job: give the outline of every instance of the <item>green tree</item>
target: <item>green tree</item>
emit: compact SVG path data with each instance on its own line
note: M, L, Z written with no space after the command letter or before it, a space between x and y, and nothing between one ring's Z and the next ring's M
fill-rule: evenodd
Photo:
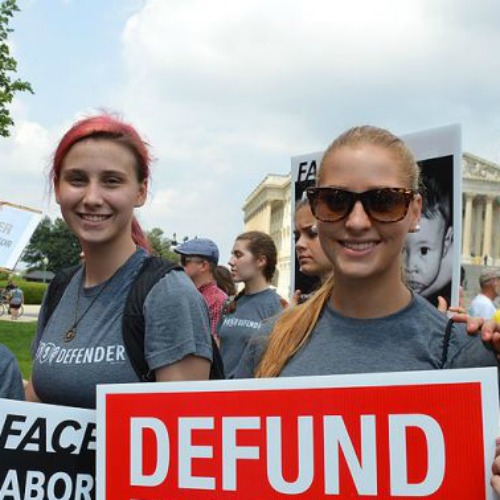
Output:
M23 92L28 91L34 93L30 83L19 79L13 79L12 75L17 72L17 61L11 56L8 44L8 36L13 30L8 27L10 19L13 17L14 13L20 10L17 5L16 0L3 0L0 4L0 136L6 137L9 136L9 129L14 123L9 111L8 106L12 101L16 92Z
M171 239L164 237L164 232L161 228L155 227L149 231L145 231L148 238L154 253L163 258L168 260L179 261L179 255L175 253L170 249L173 243Z
M31 269L42 268L42 259L46 257L45 250L45 242L47 242L50 237L52 223L49 217L45 216L39 223L23 253L22 260L28 264L32 264Z
M30 269L35 270L44 269L43 259L48 258L47 270L55 272L66 267L78 264L81 250L78 240L68 228L64 221L60 218L56 218L53 223L49 217L44 217L40 222L32 236L29 243L24 252L22 260L30 265Z

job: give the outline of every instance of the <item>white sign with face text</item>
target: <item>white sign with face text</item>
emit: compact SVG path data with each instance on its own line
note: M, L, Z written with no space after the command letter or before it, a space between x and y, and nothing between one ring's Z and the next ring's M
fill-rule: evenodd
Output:
M0 399L0 499L60 499L91 500L95 498L95 469L96 435L95 411L86 409Z
M40 220L42 215L41 211L0 200L0 268L5 268L10 270L14 269L25 247L28 243Z
M421 178L419 191L423 201L423 209L420 221L420 231L409 235L404 250L403 260L408 286L437 306L437 296L443 296L450 305L459 305L460 270L462 198L461 194L462 166L461 130L459 125L451 125L400 136L412 152L420 168ZM315 185L323 155L323 151L291 157L292 201L292 227L294 222L295 207L304 196L306 188ZM294 241L292 241L291 293L298 289L307 294L318 282L300 272L296 256Z

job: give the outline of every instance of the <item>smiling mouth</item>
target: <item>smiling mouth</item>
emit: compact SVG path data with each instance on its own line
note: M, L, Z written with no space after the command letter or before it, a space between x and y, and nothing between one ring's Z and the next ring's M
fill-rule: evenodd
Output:
M344 248L355 251L360 252L369 250L373 248L377 245L378 245L378 242L373 241L367 242L356 242L340 241L340 243Z
M112 215L100 214L94 214L78 213L79 217L85 221L90 222L101 222L110 218L111 216Z

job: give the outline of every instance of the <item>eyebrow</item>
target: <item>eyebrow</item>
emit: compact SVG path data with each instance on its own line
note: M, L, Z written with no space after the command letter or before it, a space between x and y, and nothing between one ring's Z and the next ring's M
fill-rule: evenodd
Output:
M88 173L87 169L83 168L73 167L67 167L69 168L65 168L62 172L62 176L66 173L74 174L75 173L80 174L84 174L88 175ZM107 170L101 171L100 170L99 175L125 175L123 171L117 170L109 169Z

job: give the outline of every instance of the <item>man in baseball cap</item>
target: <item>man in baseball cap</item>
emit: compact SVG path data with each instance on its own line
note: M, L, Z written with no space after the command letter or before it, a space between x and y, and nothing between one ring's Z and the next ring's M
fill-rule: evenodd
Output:
M212 334L216 337L215 328L220 317L223 305L227 298L227 296L222 290L218 288L214 276L214 272L217 266L219 258L219 251L217 245L211 240L207 238L196 238L187 241L174 248L174 251L180 255L181 264L188 275L204 298L209 310Z
M495 267L487 267L482 270L479 278L479 282L481 290L479 294L472 300L470 307L470 316L479 316L490 320L494 315L496 311L494 300L500 293L500 269Z

